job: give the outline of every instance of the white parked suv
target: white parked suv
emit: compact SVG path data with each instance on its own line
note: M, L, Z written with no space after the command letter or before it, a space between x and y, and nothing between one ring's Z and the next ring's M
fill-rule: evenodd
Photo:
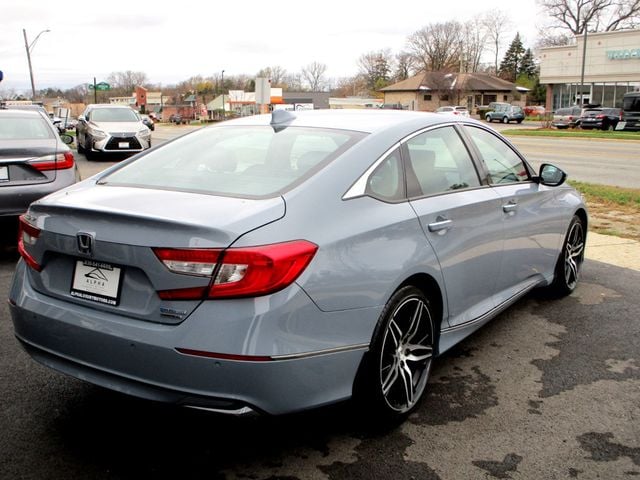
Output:
M88 160L93 159L97 153L136 153L151 147L151 132L148 127L144 125L140 116L134 110L127 106L104 104L92 104L87 106L83 114L79 117L76 127L76 140L79 153L84 153Z

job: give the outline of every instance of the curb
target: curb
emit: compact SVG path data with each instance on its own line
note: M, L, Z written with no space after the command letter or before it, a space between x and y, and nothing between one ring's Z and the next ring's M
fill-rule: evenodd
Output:
M621 267L640 271L640 242L635 240L600 234L590 231L587 235L587 239L585 257L589 259Z

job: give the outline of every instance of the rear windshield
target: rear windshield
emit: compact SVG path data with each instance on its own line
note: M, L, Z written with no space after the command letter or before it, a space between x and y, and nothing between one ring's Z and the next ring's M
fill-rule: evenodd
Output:
M104 108L94 110L89 113L90 119L97 122L135 122L139 120L136 113L132 110L127 108L116 108L114 109Z
M48 121L39 115L37 116L3 115L0 119L0 139L15 140L24 140L47 139L54 138L54 134L49 126Z
M289 127L276 132L270 127L221 126L202 129L180 138L156 150L151 151L103 178L99 184L166 189L221 195L257 198L277 195L291 188L348 149L366 134L359 132L315 128Z
M623 108L625 111L640 112L640 96L629 96L624 98L623 104Z

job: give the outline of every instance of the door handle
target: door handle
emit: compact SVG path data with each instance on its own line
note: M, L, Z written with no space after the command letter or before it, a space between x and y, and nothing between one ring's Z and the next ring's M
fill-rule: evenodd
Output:
M509 202L509 203L505 205L504 204L502 208L504 213L511 213L516 211L517 209L518 204L515 202Z
M441 217L438 217L436 222L435 222L428 224L428 230L431 232L436 232L443 231L448 229L452 226L453 222L449 219L445 219Z

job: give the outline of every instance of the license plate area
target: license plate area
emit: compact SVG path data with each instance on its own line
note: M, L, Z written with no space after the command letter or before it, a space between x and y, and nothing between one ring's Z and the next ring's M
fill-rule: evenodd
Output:
M130 145L129 142L119 142L118 144L119 148L124 149L128 149Z
M121 284L123 269L107 263L90 260L76 260L71 288L70 295L82 299L113 306L119 305L120 299Z

